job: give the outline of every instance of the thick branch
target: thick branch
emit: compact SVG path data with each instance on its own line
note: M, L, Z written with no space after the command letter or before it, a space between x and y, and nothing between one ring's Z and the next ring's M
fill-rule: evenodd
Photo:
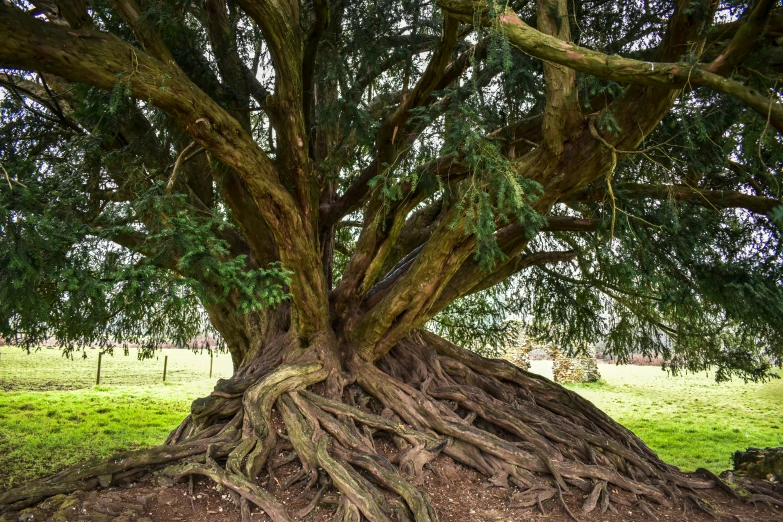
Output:
M232 112L246 131L250 131L250 113L245 110L248 106L249 98L249 92L248 79L237 49L236 41L227 16L227 8L225 0L206 0L204 6L207 33L213 50L215 54L217 66L223 79L224 88L235 98L232 104L236 110Z
M437 299L428 312L428 317L432 317L456 299L490 287L503 281L512 275L530 266L572 260L576 255L573 251L565 252L543 252L531 255L523 252L524 247L531 239L522 225L515 223L499 230L496 234L497 245L507 257L505 261L498 263L492 271L488 272L480 267L479 262L474 259L466 260L448 283L440 292ZM547 223L540 231L545 232L592 232L598 229L600 220L576 218L563 216L547 216Z
M304 40L300 24L299 2L295 0L239 0L238 4L260 28L273 59L275 70L275 92L269 103L271 112L275 115L271 118L277 134L276 162L283 183L294 187L295 199L301 209L304 219L304 233L311 241L315 242L320 192L317 183L318 173L310 160L310 136L306 127L306 118L302 104L304 91L303 78Z
M353 324L349 326L352 336L360 346L368 346L369 351L361 355L370 361L381 356L411 329L418 327L430 316L430 310L443 288L452 278L469 255L473 252L476 239L465 233L464 217L459 217L460 212L456 207L452 207L443 218L433 235L423 246L409 268L389 292L384 295L376 305Z
M430 312L432 317L456 299L468 293L479 281L477 274L486 273L475 258L465 262L440 294ZM513 263L522 253L525 246L532 238L528 232L527 228L517 222L499 229L495 236L498 246L506 258L506 261L496 263L494 270L498 271L503 270L506 264Z
M708 44L711 45L724 41L731 40L747 22L747 18L742 17L736 20L722 24L717 24L712 27L708 34ZM766 26L766 37L775 38L783 35L783 9L777 6L770 14L768 22Z
M450 17L446 17L443 24L443 31L440 42L431 59L426 69L411 92L405 95L403 103L393 114L386 119L379 130L376 142L378 150L378 160L381 166L387 165L391 166L394 162L395 141L400 144L403 140L397 141L397 134L400 129L407 121L411 114L411 110L423 104L439 83L448 64L457 39L458 22Z
M72 28L79 29L83 27L87 27L92 25L92 20L87 11L87 5L85 0L57 0L57 6L61 14Z
M313 7L315 19L313 25L308 34L305 42L302 69L303 97L302 104L306 130L310 132L312 127L315 123L315 79L315 74L316 60L320 39L329 26L330 20L330 8L328 0L315 0Z
M302 333L306 336L325 326L328 309L314 235L307 233L298 205L279 180L274 165L235 119L185 77L181 71L167 66L130 46L112 35L84 29L75 34L71 30L35 19L6 4L0 4L0 40L6 44L0 48L0 64L5 67L51 72L72 81L87 83L108 90L121 82L129 87L136 97L149 100L168 114L200 145L209 150L243 179L280 247L283 266L293 271L291 293L293 302L302 313L299 317Z
M517 273L532 266L567 262L576 258L577 254L575 251L546 251L540 252L522 254L516 257L504 265L501 269L491 273L478 280L478 283L468 291L462 294L462 296L470 295L485 290L502 282ZM475 274L479 276L482 274Z
M716 59L704 69L710 72L721 75L729 74L738 65L755 49L768 23L773 7L777 4L777 0L758 0L746 20L739 28L726 48Z
M683 63L664 63L646 62L603 53L568 43L542 33L528 26L510 9L498 17L501 30L506 34L512 44L524 52L542 60L566 66L576 70L614 81L651 87L661 87L669 89L680 89L686 86L704 86L721 93L737 98L770 122L779 132L783 133L783 106L753 89L709 71L702 66ZM441 0L441 6L454 16L464 21L473 21L474 11L484 4L477 4L469 0Z
M319 210L320 214L320 226L323 228L331 226L338 222L345 216L361 206L370 190L369 181L377 175L378 171L378 162L375 158L359 175L343 194L335 203L322 205Z
M543 66L546 83L546 105L544 113L543 130L544 143L554 154L560 154L563 149L563 142L569 139L571 135L578 131L582 120L578 100L575 74L574 70L560 65L544 62ZM543 33L565 42L571 42L567 0L539 0L537 4L538 10L538 15L537 19L539 30Z
M420 247L427 241L440 221L442 202L438 201L414 213L405 225L395 248L394 259L396 264L390 269L385 277L374 286L365 299L364 306L373 307L385 293L408 269L420 251ZM600 220L594 219L587 219L559 216L548 216L546 225L540 231L545 232L592 232L597 230L600 224ZM478 265L472 265L465 269L466 279L461 278L462 268L448 286L454 286L456 280L465 280L474 285L478 280L467 271L473 270L473 274L479 273ZM444 295L452 295L447 288ZM518 259L524 254L519 254L513 259ZM467 292L464 287L460 292ZM502 266L497 269L502 271Z
M133 0L114 0L115 7L129 26L130 26L139 42L147 53L170 66L174 68L179 68L170 52L160 35L151 24L149 20L142 16L142 11L139 5Z
M547 224L540 230L544 232L593 232L597 230L601 220L593 219L586 219L561 216L547 216Z

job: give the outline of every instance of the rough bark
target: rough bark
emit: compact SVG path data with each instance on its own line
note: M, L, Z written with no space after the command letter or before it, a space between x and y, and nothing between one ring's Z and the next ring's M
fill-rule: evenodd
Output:
M213 393L194 402L188 416L161 447L128 453L74 469L0 494L1 509L18 509L60 492L98 487L97 477L112 476L110 482L155 466L176 478L201 474L234 491L244 504L255 503L278 522L294 518L264 485L279 464L275 450L290 443L302 469L294 478L342 493L336 520L437 520L432 503L415 482L428 462L442 454L484 473L494 486L522 488L522 501L534 503L579 489L589 494L583 512L629 502L683 503L694 494L680 491L721 486L720 480L685 474L661 461L643 442L578 395L504 362L485 359L419 329L456 298L489 288L534 265L567 262L577 257L576 251L529 251L531 227L498 219L493 233L504 258L487 271L472 257L478 237L465 229L466 216L451 196L471 174L456 153L417 166L421 186L402 185L400 200L389 202L371 179L402 162L426 126L413 117L418 109L452 102L439 95L486 55L486 41L459 52L460 22L494 24L516 49L543 61L547 97L543 112L487 134L486 139L498 141L518 172L543 186L543 195L530 206L547 222L538 232L592 233L599 226L596 220L551 215L554 204L594 202L606 196L584 188L605 177L609 197L675 199L717 208L740 208L768 214L780 201L735 191L712 191L681 185L625 184L611 189L611 177L619 159L632 153L664 117L682 89L702 86L739 99L783 133L783 105L724 75L739 65L757 43L752 36L768 24L773 2L761 0L737 28L724 51L709 64L675 62L688 50L698 56L708 37L699 32L710 16L697 17L690 0L679 0L653 63L609 55L571 44L566 0L539 0L537 31L508 8L490 23L484 1L444 0L440 37L422 40L432 52L420 77L380 100L374 157L340 196L330 180L341 172L334 157L350 156L351 138L334 124L316 122L318 99L336 98L337 87L316 78L320 44L338 36L340 8L324 0L314 1L308 32L297 0L238 0L238 5L261 32L274 64L275 92L267 93L239 56L223 0L208 0L203 8L204 25L220 74L196 81L198 64L182 65L133 0L116 0L115 6L140 48L95 27L82 1L59 2L62 18L52 8L42 10L49 22L0 2L0 66L56 75L66 104L69 81L86 83L105 90L126 86L135 98L152 103L177 129L176 158L160 143L141 109L120 123L116 140L102 145L113 152L128 143L147 169L169 173L168 191L186 190L196 206L213 209L215 189L231 212L231 226L214 232L229 244L232 256L249 255L248 270L278 261L291 273L290 300L275 310L242 314L236 296L204 304L213 325L227 342L236 367L233 378L219 381ZM604 136L577 102L576 71L630 85L616 100L593 105L617 120L621 133ZM347 214L363 209L360 237L339 285L331 292L335 229ZM79 133L84 130L46 89L24 78L16 83L9 75L0 84L15 89L56 113L62 124ZM251 98L268 117L276 138L274 158L252 137ZM110 239L142 256L155 253L142 234L128 232ZM358 79L349 95L360 98L380 72L401 62L389 59ZM120 191L92 194L107 203L133 197ZM379 454L375 438L390 438L397 452ZM221 163L219 167L194 156L201 148ZM159 265L177 271L177 251ZM437 181L442 194L424 204ZM272 424L283 426L284 441ZM203 168L207 182L195 178ZM715 5L703 2L707 14Z
M345 502L335 511L338 517L357 512L371 521L389 520L402 505L409 521L437 521L432 502L416 481L428 463L442 454L479 471L495 486L522 489L521 499L541 500L541 491L570 495L575 488L589 494L582 511L591 512L602 498L603 511L613 504L640 502L662 505L684 503L693 490L723 486L717 478L686 474L661 461L641 440L581 397L540 376L526 372L505 361L485 359L422 330L408 335L375 364L354 356L339 362L332 352L339 346L325 338L303 350L285 334L273 334L263 355L241 366L231 379L220 381L211 395L194 402L190 414L162 446L120 454L106 460L65 470L56 476L14 488L0 495L0 509L16 510L56 494L98 487L98 475L113 483L134 472L161 468L175 479L202 474L237 493L242 500L261 507L276 522L296 519L263 485L279 464L279 448L289 444L302 468L285 486L303 480L317 505L325 487L341 492ZM380 439L394 441L395 453L378 453ZM328 381L337 374L339 386L330 388ZM271 426L285 426L279 433Z

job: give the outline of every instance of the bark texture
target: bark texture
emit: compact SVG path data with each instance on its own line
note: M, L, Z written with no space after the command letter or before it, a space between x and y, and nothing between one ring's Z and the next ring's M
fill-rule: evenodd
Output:
M275 522L299 519L307 513L289 513L270 490L277 467L298 459L301 471L282 486L305 480L315 508L329 487L340 493L336 521L437 521L432 503L418 483L423 467L442 454L480 471L496 486L520 488L522 506L580 491L588 494L582 512L636 503L646 512L661 504L699 502L694 490L726 486L714 476L685 474L661 461L642 441L578 395L505 362L486 359L423 330L427 323L458 299L484 291L530 269L582 260L572 238L596 232L601 224L591 203L610 200L613 230L617 196L639 201L675 201L714 210L741 209L765 219L782 203L769 180L732 161L724 167L742 182L700 186L690 178L663 183L611 183L619 161L650 152L640 147L686 91L708 89L737 100L783 133L783 107L774 88L765 95L730 76L768 37L753 39L761 31L781 32L780 13L769 0L758 0L739 21L710 30L718 3L707 0L676 0L653 48L645 49L652 62L608 54L573 43L572 1L538 0L534 20L522 20L511 3L492 13L484 0L439 0L433 28L404 35L405 51L363 64L355 81L318 69L334 50L345 49L346 1L208 0L171 13L176 31L148 16L149 1L117 0L102 19L81 0L36 3L30 12L12 2L0 2L0 85L69 133L89 136L90 122L78 97L86 85L133 99L112 130L100 137L99 150L121 158L101 182L84 183L84 199L95 203L95 215L68 208L94 234L212 291L202 305L232 352L235 374L192 405L191 412L163 445L68 469L57 475L0 494L0 510L16 510L63 492L92 488L162 467L175 478L201 474L234 491L246 518L248 503L261 507ZM465 83L481 90L501 73L483 66L494 38L469 39L479 26L499 34L512 50L542 62L543 101L532 112L480 137L501 155L504 177L540 186L540 194L524 204L536 225L497 211L480 228L469 220L481 203L460 198L478 186L492 206L503 207L492 180L482 179L473 152L459 148L411 167L402 182L388 173L408 168L432 124L465 94ZM222 220L208 230L224 247L213 255L220 263L241 259L248 275L277 262L289 275L287 301L274 308L244 307L237 284L226 291L214 269L198 271L186 262L194 252L167 246L153 225L173 216L147 209L105 232L103 224L114 204L130 204L159 185L188 204L188 210ZM618 92L580 103L577 72L617 82ZM396 66L402 71L399 91L372 94ZM273 89L262 86L257 69L262 50L269 55ZM255 57L246 61L238 35L241 29L255 34ZM482 242L496 246L493 264L475 255ZM340 244L339 235L347 226L357 230L353 249ZM372 124L358 125L350 108L359 106ZM169 33L204 35L205 41L184 42ZM51 201L23 201L41 214ZM611 286L605 294L620 301L628 294ZM569 244L569 249L530 248L535 244ZM346 256L337 279L334 252ZM744 178L749 177L757 195L746 194ZM662 333L675 334L674 329L656 323ZM759 492L776 503L776 492ZM610 132L601 121L615 122Z
M529 507L556 495L561 499L578 491L588 493L582 512L633 504L666 505L686 502L691 491L722 485L718 478L685 474L660 460L643 442L583 398L550 381L501 360L485 359L425 331L416 331L399 342L375 365L352 355L334 367L334 360L316 353L334 348L323 344L296 356L284 335L271 343L264 356L239 369L231 379L220 381L211 395L193 402L190 415L172 432L163 446L121 454L101 462L74 467L52 477L0 494L0 505L6 510L20 509L57 494L98 487L98 477L112 484L159 467L176 479L201 474L234 491L240 500L259 506L275 521L296 520L304 514L288 512L268 489L277 468L297 458L301 469L281 487L286 488L301 481L312 496L312 506L333 502L334 496L320 491L339 492L339 505L335 507L335 520L351 520L358 512L368 520L435 521L438 516L418 480L425 465L442 454L483 473L495 487L520 489L517 501ZM336 377L337 386L329 387L329 376Z

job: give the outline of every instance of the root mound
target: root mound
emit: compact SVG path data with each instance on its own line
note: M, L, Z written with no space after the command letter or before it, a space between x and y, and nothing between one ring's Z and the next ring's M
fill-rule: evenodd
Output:
M96 464L77 466L55 476L0 494L0 509L18 511L56 495L132 483L154 470L162 481L193 484L196 477L221 487L237 509L240 521L249 521L255 509L276 522L304 519L344 521L405 521L428 522L460 516L475 520L512 520L538 513L575 519L628 520L634 512L654 519L666 515L718 518L729 514L754 520L774 520L783 504L783 495L772 488L750 491L758 509L744 504L730 487L706 470L688 475L661 461L642 441L578 395L503 361L485 359L423 331L407 337L375 365L351 357L339 367L306 356L292 361L270 356L255 361L218 385L212 395L194 402L190 414L161 447L121 454Z

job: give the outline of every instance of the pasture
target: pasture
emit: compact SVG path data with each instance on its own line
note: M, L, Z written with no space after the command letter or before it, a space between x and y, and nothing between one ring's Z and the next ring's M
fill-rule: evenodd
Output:
M134 349L125 357L120 349L114 356L103 356L100 387L95 385L97 350L87 350L87 358L64 359L56 349L43 349L29 355L17 348L0 346L0 490L58 470L85 459L104 457L117 451L159 444L187 414L191 401L210 392L216 379L231 376L231 360L226 353L214 358L213 377L209 378L209 356L184 350L163 350L155 360L138 361ZM783 446L783 379L756 385L740 381L718 384L706 374L671 377L656 366L619 366L600 364L603 380L597 383L569 386L635 432L667 461L687 471L702 467L718 472L731 467L730 458L733 451L751 446ZM551 361L533 361L531 370L551 378ZM169 355L166 383L162 382L164 355Z
M619 366L612 364L598 364L603 379L595 383L567 385L568 388L580 394L601 408L613 418L633 431L666 461L688 472L703 467L717 473L732 467L730 459L734 451L752 446L759 447L783 446L783 379L776 379L766 383L746 383L741 380L716 384L713 375L693 374L674 377L656 366ZM532 371L551 378L551 361L532 361Z
M138 361L135 349L127 356L115 349L115 356L102 356L101 385L95 386L98 350L87 350L85 359L78 352L72 360L62 357L57 349L42 349L29 355L20 348L0 347L0 477L0 490L31 479L56 472L67 466L86 459L105 457L121 450L152 446L161 443L172 429L187 415L192 400L209 394L218 378L228 378L233 371L229 354L219 354L214 358L213 379L209 378L210 357L206 353L196 354L188 350L163 350L156 359ZM165 355L169 356L166 383L161 382Z

